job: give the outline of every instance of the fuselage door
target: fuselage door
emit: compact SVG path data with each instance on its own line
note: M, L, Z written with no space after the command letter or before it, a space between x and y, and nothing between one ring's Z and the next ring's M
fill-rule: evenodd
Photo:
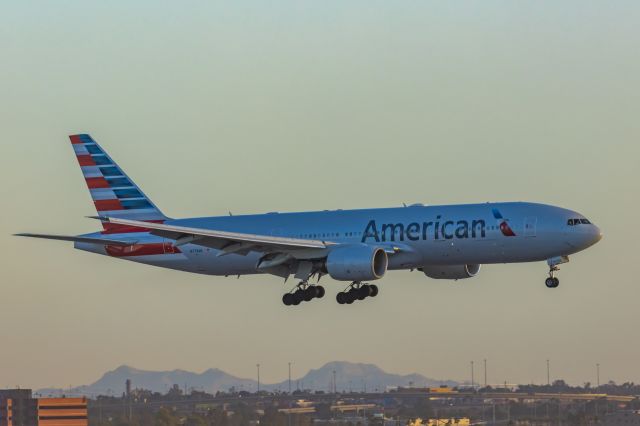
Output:
M537 217L525 217L524 222L524 236L527 237L536 237Z

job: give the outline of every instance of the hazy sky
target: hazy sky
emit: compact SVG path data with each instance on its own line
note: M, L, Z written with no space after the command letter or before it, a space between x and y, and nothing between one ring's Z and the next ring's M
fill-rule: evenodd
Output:
M640 2L575 1L392 2L366 1L174 2L0 1L0 192L1 200L0 386L68 386L92 382L105 371L124 363L140 368L203 370L213 366L251 378L259 361L263 381L283 380L292 360L295 377L330 360L368 361L395 373L418 372L434 378L468 379L470 360L489 359L489 382L546 382L545 359L551 359L551 375L578 384L595 380L595 363L600 362L602 380L640 381L638 222L640 169ZM279 298L291 286L272 276L218 278L153 268L73 250L69 243L11 238L13 232L81 233L96 230L98 223L83 217L95 213L66 135L77 132L90 132L165 213L173 217L344 208L518 200L540 201L579 210L603 229L604 240L562 267L558 290L544 287L545 263L486 266L477 278L453 283L431 280L418 272L391 272L380 283L380 296L351 306L337 306L333 297L344 285L328 279L325 299L286 309Z

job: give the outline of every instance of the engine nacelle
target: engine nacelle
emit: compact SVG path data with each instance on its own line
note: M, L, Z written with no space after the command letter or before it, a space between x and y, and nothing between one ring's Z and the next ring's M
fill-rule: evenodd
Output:
M429 277L435 279L445 279L454 280L470 278L475 276L480 271L481 265L477 264L465 264L463 265L432 265L421 268L424 274Z
M333 249L329 252L326 262L326 268L329 275L334 279L344 281L359 281L374 280L382 278L386 272L388 264L388 258L386 253L383 249L363 244L353 244L355 245L340 246Z

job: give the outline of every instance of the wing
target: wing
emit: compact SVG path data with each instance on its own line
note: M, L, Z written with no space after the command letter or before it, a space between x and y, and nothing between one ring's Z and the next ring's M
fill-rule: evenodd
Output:
M45 234L23 233L15 234L13 235L17 236L28 237L46 239L67 241L88 243L95 244L106 245L125 246L129 246L136 243L138 241L130 240L129 241L87 237L75 236L71 236L55 235Z
M287 253L295 251L314 249L325 249L334 244L332 242L261 235L204 229L162 224L118 218L101 218L101 220L118 225L130 226L148 229L151 234L175 240L174 246L180 246L186 244L194 244L221 250L220 256L232 253L245 254L251 251L256 251L268 253L273 252Z

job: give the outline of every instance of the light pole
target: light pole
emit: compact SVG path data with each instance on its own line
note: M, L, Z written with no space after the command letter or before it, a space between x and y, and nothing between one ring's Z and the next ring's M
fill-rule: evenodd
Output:
M337 393L336 382L336 372L337 371L333 370L333 392L334 394Z
M257 370L257 393L261 392L260 391L260 364L258 363L256 364Z
M291 393L291 362L289 362L288 365L288 389L290 395Z
M596 364L597 376L597 386L599 389L600 383L600 364L598 363Z
M550 360L548 359L546 360L547 368L547 385L550 385Z
M484 386L486 389L487 385L487 361L488 360L484 359Z
M471 383L472 391L474 388L474 361L472 361L470 362L471 366Z

